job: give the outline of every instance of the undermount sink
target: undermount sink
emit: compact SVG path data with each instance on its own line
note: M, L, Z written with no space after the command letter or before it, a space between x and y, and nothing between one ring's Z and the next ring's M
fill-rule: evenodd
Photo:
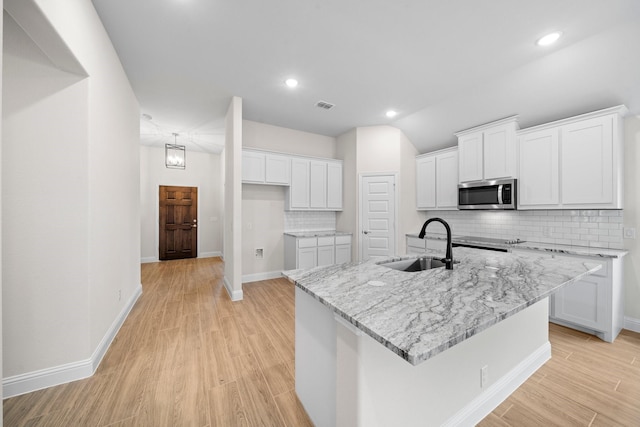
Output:
M431 257L422 257L418 258L413 258L383 263L378 264L378 265L396 270L408 272L415 272L445 267L445 263L439 259ZM454 265L460 262L458 261L454 261Z

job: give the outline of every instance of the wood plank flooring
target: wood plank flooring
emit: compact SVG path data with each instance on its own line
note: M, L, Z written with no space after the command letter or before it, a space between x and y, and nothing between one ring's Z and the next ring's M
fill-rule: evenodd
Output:
M125 322L94 377L4 400L4 426L297 426L312 426L294 391L294 288L284 279L245 284L243 301L232 303L222 284L222 262L215 258L163 262L142 265L143 294ZM640 426L640 334L624 331L613 345L573 330L550 325L553 358L482 422L479 426Z

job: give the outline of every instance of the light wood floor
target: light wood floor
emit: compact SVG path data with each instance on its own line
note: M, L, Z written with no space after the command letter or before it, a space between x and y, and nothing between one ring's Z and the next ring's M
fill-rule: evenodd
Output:
M142 266L143 294L123 326L95 375L91 378L4 400L4 426L241 426L307 426L312 425L294 393L294 287L283 279L245 284L243 301L231 303L222 284L222 263L218 258L149 263ZM479 425L484 426L640 426L640 335L625 331L612 345L578 332L551 324L552 359Z

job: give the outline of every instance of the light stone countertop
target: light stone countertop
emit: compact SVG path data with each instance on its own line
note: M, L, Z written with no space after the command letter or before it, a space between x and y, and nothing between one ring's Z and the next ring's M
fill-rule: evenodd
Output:
M464 248L454 248L454 257L461 262L451 270L440 268L419 272L404 272L377 265L382 262L412 258L416 256L392 257L316 268L308 270L294 270L282 272L289 280L350 323L370 336L413 365L418 364L543 299L562 287L598 270L602 265L526 253L515 254Z
M509 249L522 249L535 250L543 252L583 256L611 258L620 258L628 254L628 250L592 247L572 245L564 245L548 243L525 241L525 242L514 244L503 244L504 248ZM446 240L446 235L437 233L427 233L425 237L428 239L439 240ZM409 237L418 238L418 233L407 233L406 236ZM451 240L455 243L458 236L453 235Z
M352 235L352 233L339 231L334 231L336 230L330 231L323 230L319 231L311 231L289 232L284 232L284 234L299 238L316 237L337 236Z

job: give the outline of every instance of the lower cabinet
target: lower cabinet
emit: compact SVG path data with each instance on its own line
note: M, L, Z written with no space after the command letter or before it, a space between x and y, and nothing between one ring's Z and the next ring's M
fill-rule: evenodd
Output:
M580 280L565 286L550 297L549 317L551 322L593 334L605 341L612 342L617 336L623 326L624 318L623 293L623 271L622 258L584 257L580 256L552 254L548 256L560 262L564 259L579 259L590 264L602 264L601 269ZM532 253L532 251L515 249L513 253L522 252ZM541 253L533 251L537 255Z
M285 234L285 270L298 269L308 269L319 266L323 266L351 262L351 236L347 235L308 237L298 237Z

